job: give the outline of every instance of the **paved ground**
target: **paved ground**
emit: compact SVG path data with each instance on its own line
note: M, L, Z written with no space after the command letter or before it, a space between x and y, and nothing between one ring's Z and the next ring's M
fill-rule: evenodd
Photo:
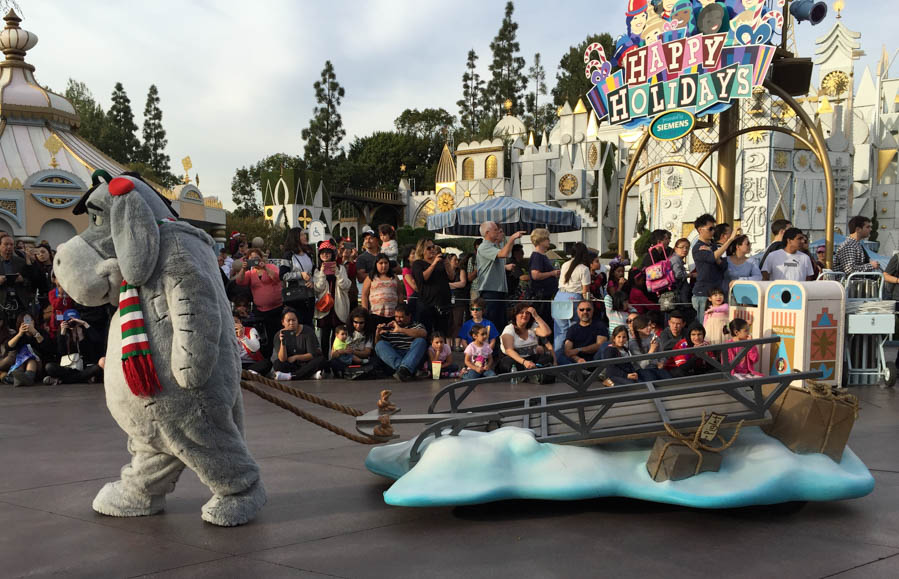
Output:
M247 436L269 491L269 502L255 523L234 529L216 528L200 521L200 507L210 496L194 475L186 470L163 515L137 519L115 519L94 514L89 507L94 494L128 460L124 436L107 413L101 385L0 389L0 576L169 577L500 577L695 576L890 578L899 576L899 398L895 389L855 388L864 403L849 445L870 467L878 483L872 495L855 501L719 511L703 511L629 500L596 500L567 503L514 501L466 508L405 509L386 506L380 496L390 483L366 471L362 464L368 449L306 424L292 415L247 393ZM309 390L359 408L372 409L381 384L325 381L302 384ZM391 385L395 401L407 411L422 411L438 386L430 381ZM537 387L528 385L497 385L493 397L519 397Z

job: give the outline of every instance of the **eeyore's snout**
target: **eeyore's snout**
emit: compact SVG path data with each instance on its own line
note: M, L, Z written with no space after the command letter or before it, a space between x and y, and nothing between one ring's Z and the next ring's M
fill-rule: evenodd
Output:
M122 275L116 259L104 259L95 249L78 235L58 247L54 263L54 272L62 287L76 302L88 306L97 306L109 303L114 305L118 303L118 288L122 281Z

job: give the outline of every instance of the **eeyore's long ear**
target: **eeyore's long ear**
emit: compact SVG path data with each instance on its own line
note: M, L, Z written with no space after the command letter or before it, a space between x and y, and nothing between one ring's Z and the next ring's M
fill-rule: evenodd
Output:
M139 192L132 190L136 187L130 179L119 177L112 180L108 186L110 194L113 198L110 211L111 233L119 266L123 276L128 283L135 286L144 285L154 270L158 259L159 247L159 232L154 214Z

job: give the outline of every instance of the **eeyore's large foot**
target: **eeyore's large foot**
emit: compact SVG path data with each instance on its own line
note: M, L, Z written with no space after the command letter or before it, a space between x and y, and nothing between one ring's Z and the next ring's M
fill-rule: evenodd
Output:
M165 495L153 496L127 486L120 481L105 484L92 503L92 509L103 515L119 517L132 517L153 515L163 511L165 507Z
M249 489L241 493L226 496L216 495L202 507L202 519L212 524L220 526L237 526L250 522L266 502L267 498L265 490L261 480L257 480Z

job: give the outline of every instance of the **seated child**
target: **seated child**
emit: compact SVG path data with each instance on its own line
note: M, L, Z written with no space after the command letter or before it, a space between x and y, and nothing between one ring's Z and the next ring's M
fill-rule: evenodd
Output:
M431 338L431 345L428 350L429 362L441 362L441 372L440 376L443 378L456 378L460 375L458 366L454 364L451 358L451 348L446 342L446 337L441 331L433 331ZM427 364L426 370L430 373L430 364Z
M474 324L471 329L471 334L472 342L468 344L464 351L465 357L465 369L463 370L461 378L465 380L497 375L492 368L493 362L492 349L488 343L489 331L487 327L479 324Z
M241 317L236 310L233 314L235 332L239 347L238 349L242 368L265 376L272 370L272 362L264 358L261 352L261 346L258 331L254 328L243 325Z
M631 356L628 346L628 330L626 326L620 324L612 331L610 339L600 350L600 359L625 358ZM605 367L602 373L604 377L603 385L608 387L619 385L634 383L639 379L636 369L631 362L622 362L617 364L613 364Z
M491 349L495 350L497 346L497 340L500 334L493 323L482 318L486 307L486 302L481 298L477 298L471 301L470 307L471 319L467 320L461 327L457 337L465 341L466 345L472 343L471 334L471 330L475 323L488 328L488 342Z
M764 375L756 369L760 357L757 346L752 346L747 353L734 367L731 374L740 379L746 379ZM750 324L745 320L737 318L730 322L729 327L729 331L733 338L729 342L734 342L744 341L750 339ZM743 348L728 348L728 361L732 361L739 355Z
M666 369L675 377L680 377L697 375L709 372L710 368L707 362L702 358L698 356L690 354L680 354L670 357L666 363ZM688 338L681 339L675 346L674 350L679 350L710 345L705 339L705 328L699 324L689 329Z
M346 366L353 364L363 364L362 359L355 355L348 345L348 331L345 325L338 325L334 331L334 339L329 359L337 359Z

